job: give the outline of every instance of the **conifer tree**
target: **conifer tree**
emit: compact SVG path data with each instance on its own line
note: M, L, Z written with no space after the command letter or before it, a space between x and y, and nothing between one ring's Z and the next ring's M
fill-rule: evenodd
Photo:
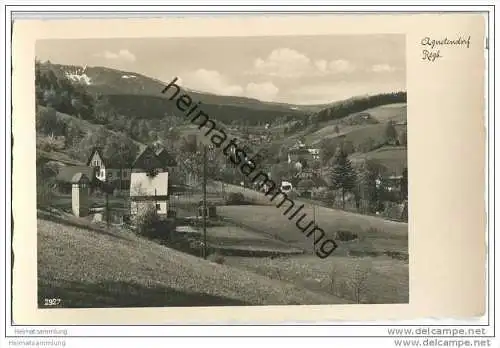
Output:
M352 191L356 184L356 174L353 168L346 152L339 147L336 152L335 156L334 165L332 169L331 176L331 181L334 189L340 189L342 194L342 208L345 209L345 193Z
M386 139L387 139L387 143L392 144L393 144L396 142L397 138L398 135L396 130L392 121L389 121L387 124L385 131Z

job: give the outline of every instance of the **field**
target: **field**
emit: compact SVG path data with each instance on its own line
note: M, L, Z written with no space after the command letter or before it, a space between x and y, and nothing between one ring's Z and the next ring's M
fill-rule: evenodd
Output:
M188 306L237 305L323 304L346 303L350 302L329 294L311 291L301 287L243 270L224 265L215 264L187 254L173 250L137 236L128 231L115 228L110 230L74 226L39 218L37 223L38 233L38 274L39 304L43 304L43 298L62 298L61 307L80 307L84 308L115 307Z
M402 122L406 121L407 105L406 103L397 103L393 104L389 104L366 110L365 112L369 113L373 117L381 123L385 123L390 120L397 122Z
M367 153L357 153L353 154L350 158L354 162L361 160L368 159L375 160L387 168L389 172L397 173L401 173L402 169L407 166L407 149L402 146L393 146L389 147L383 147Z
M293 283L314 291L333 294L347 298L351 298L353 294L346 285L354 278L357 267L366 270L368 274L366 282L363 286L363 301L369 303L409 303L409 284L408 263L387 258L356 258L340 256L332 256L324 260L310 255L283 257L273 259L267 258L250 258L226 257L226 264L255 272L273 278Z
M382 255L386 253L398 253L403 255L408 253L408 224L390 221L379 218L316 206L315 210L316 224L324 230L327 237L334 239L337 231L347 231L358 236L356 240L345 242L341 242L338 249L333 252L337 255L342 254L347 255L351 254L362 255ZM307 237L296 227L294 221L289 221L282 213L286 208L282 207L281 209L262 206L224 206L218 208L218 215L228 218L241 224L246 227L262 231L271 234L280 240L288 243L296 247L312 251L312 237ZM307 214L303 222L304 226L312 220L314 214L311 206L307 206L300 212ZM296 206L300 205L299 201L295 201Z

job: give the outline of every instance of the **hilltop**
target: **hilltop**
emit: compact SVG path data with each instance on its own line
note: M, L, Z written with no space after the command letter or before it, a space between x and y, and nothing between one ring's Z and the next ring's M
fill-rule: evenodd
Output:
M178 117L183 116L176 107L174 102L170 101L166 95L162 95L161 91L171 81L162 81L136 73L101 67L83 67L67 65L40 63L40 72L53 71L58 78L69 79L72 83L81 85L94 96L105 96L112 105L121 114L128 117L155 119L163 118L166 114ZM274 121L282 117L302 118L306 111L318 111L323 107L319 105L307 106L264 102L251 98L231 96L222 96L185 89L193 100L201 101L206 112L216 117L220 122L241 124L245 123L252 124L257 124Z

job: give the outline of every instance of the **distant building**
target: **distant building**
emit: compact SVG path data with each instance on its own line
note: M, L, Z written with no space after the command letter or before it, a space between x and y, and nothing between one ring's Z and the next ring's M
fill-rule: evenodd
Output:
M57 187L59 192L65 194L70 194L72 191L73 179L76 174L80 173L86 176L89 180L89 184L91 188L95 188L97 185L97 179L95 173L95 169L91 167L85 166L64 166L60 168L59 167L59 171L55 179Z
M161 161L158 157L154 148L150 146L146 146L137 156L133 162L131 168L132 172L137 173L148 172L154 170L158 172L164 172L164 166Z
M173 168L177 166L177 164L174 156L168 153L168 151L164 148L160 148L155 152L157 157L160 161L160 165L163 166L163 169L168 171L172 171Z
M314 148L309 148L307 149L312 156L314 160L320 160L320 149Z
M131 182L131 172L146 172L154 169L158 172L164 172L176 166L175 158L169 154L165 149L161 148L155 151L152 147L147 146L138 154L132 163L124 163L118 158L119 154L115 157L105 158L100 148L94 148L91 153L87 162L87 166L95 170L95 176L98 180L103 181L113 186L118 189L129 189Z
M99 181L103 181L114 186L115 188L128 189L130 185L130 173L131 175L130 163L123 163L118 159L118 153L116 157L106 158L103 156L101 148L96 147L92 151L87 162L87 166L95 169L95 175Z
M288 153L288 163L292 163L305 161L307 163L314 160L314 158L312 154L304 147L300 147L300 148L291 149Z
M401 184L403 177L402 175L392 175L383 179L386 189L391 192L394 191L400 191L401 189Z
M133 172L131 175L130 198L130 210L131 216L134 216L148 208L150 206L154 207L157 213L161 217L167 217L169 196L168 187L168 172L160 172L155 174L151 174L146 172Z
M97 177L95 168L86 166L62 166L59 171L56 177L56 185L59 192L65 194L69 194L72 192L72 188L73 180L76 174L81 174L88 178L89 182L88 184L89 188L89 192L92 192L98 190L104 193L112 193L113 189L113 185L100 180Z
M170 171L177 166L177 163L174 156L168 153L166 149L162 148L156 149L151 146L146 146L137 156L133 162L131 166L132 172L146 172L154 169L158 172L166 172Z

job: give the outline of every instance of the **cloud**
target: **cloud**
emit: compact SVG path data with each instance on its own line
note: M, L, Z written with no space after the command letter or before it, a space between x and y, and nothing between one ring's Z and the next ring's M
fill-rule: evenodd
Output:
M197 70L184 74L182 79L178 78L179 84L190 89L202 92L207 92L219 95L236 96L244 96L264 101L274 101L279 93L279 88L269 81L260 83L250 82L245 86L243 85L232 83L222 74L217 70L198 69Z
M373 65L371 69L372 71L377 73L386 72L391 72L395 70L395 68L387 64L375 64L377 65Z
M136 59L135 55L128 50L126 49L122 49L115 53L107 50L102 53L96 55L111 60L121 60L125 61L134 62Z
M340 59L341 60L336 60L330 61L328 65L328 69L330 73L349 73L354 71L355 70L355 66L351 63L349 61Z
M279 90L272 82L256 83L251 82L246 85L245 95L248 97L255 98L264 101L275 101L277 95Z
M287 48L280 48L272 51L266 59L258 58L254 61L254 70L255 72L271 76L275 76L287 78L300 77L309 71L311 66L311 62L309 58L303 54L294 50Z
M221 74L216 70L199 69L183 76L182 83L185 87L202 91L223 95L241 96L244 90L240 85L232 84Z
M343 59L332 60L320 59L313 61L304 54L289 48L279 48L274 50L265 58L257 58L254 62L252 70L247 73L273 77L290 78L297 78L305 76L319 76L344 73L350 73L357 70L353 63Z

